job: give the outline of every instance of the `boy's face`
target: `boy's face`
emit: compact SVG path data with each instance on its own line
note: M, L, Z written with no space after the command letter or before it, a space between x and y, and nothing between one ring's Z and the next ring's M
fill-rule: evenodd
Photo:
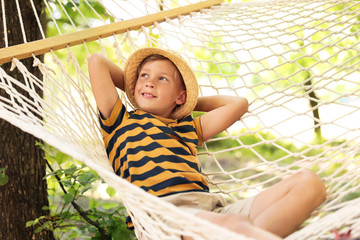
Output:
M146 62L140 71L135 87L135 100L139 108L144 111L163 117L169 118L172 112L176 106L185 103L186 99L186 90L184 89L180 74L175 65L170 60L156 60L152 61Z

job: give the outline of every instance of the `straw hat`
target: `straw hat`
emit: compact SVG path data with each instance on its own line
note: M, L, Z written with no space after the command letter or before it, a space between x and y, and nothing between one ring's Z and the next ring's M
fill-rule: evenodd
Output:
M171 114L170 118L175 119L181 119L193 111L197 102L198 94L198 86L196 78L193 72L189 66L179 55L174 52L170 51L166 51L158 48L143 48L133 53L128 59L125 65L124 72L125 91L129 100L134 107L138 109L135 99L134 95L135 87L137 79L137 72L138 68L144 59L149 56L155 54L161 55L167 58L175 64L181 74L186 88L187 94L186 102L180 106L176 107L176 109Z

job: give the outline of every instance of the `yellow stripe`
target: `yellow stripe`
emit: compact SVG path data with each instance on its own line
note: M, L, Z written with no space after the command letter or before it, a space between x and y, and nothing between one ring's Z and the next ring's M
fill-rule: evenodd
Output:
M150 189L150 190L147 192L156 196L160 196L165 195L171 193L178 192L182 192L191 190L195 190L197 189L201 190L203 189L199 186L195 184L183 184L179 185L173 186L168 187L156 192Z
M137 181L131 182L134 184L138 186L150 187L170 179L177 177L182 177L186 178L190 181L197 182L201 182L205 183L205 177L202 175L198 173L190 172L185 172L173 173L169 171L165 171L155 176L147 178L146 180L142 181Z
M156 149L152 151L148 152L149 151L140 151L138 154L134 155L128 154L127 157L127 162L125 162L121 168L121 173L127 169L128 167L128 163L132 161L137 161L143 158L145 156L144 152L149 158L153 158L160 157L163 155L173 155L173 153L165 148L161 148L163 149ZM173 163L166 161L162 163L155 163L151 161L148 162L148 163L141 167L137 168L131 168L133 169L137 171L137 173L145 172L150 170L154 168L155 166L159 165L159 166L164 168L165 169L172 167L174 169L182 170L185 169L185 171L192 170L194 170L185 163ZM183 158L183 159L193 163L197 164L198 168L200 168L200 165L195 156L189 155L185 156L181 155L177 155ZM120 162L120 158L119 157L116 161Z
M194 169L193 169L188 165L185 163L175 163L167 161L159 163L156 163L152 161L148 161L144 166L138 167L132 167L131 170L131 174L140 174L145 173L152 170L153 169L158 166L166 170L167 169L172 169L182 171L190 172L194 172ZM197 162L192 161L195 163Z

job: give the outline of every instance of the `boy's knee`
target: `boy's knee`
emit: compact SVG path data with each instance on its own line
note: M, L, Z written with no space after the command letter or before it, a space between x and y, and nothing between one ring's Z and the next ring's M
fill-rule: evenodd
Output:
M254 225L253 224L249 217L244 216L237 214L228 214L230 215L225 215L224 218L222 225L233 231L242 233L246 233L246 232L250 226Z
M200 213L196 215L211 222L235 231L244 230L247 226L252 225L252 222L249 217L238 214L221 214L210 212L200 212Z
M251 219L249 217L238 214L227 214L229 215L225 215L226 221L230 222L231 223L241 223L245 222L248 223L252 223Z
M296 181L301 184L301 185L304 190L304 194L309 194L312 198L316 197L317 201L319 204L323 202L325 200L326 196L326 188L324 183L320 177L315 173L313 171L307 170L302 170L296 174Z

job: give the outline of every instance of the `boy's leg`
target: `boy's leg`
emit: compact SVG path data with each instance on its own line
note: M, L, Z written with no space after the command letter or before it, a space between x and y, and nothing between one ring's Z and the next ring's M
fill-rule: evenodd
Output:
M250 237L254 239L262 240L266 239L267 240L280 240L281 238L271 233L264 230L253 225L248 217L242 216L238 214L224 214L212 212L203 211L196 214L199 217L226 228L234 232ZM192 238L184 236L181 238L184 240L192 240Z
M313 171L303 170L290 177L283 180L257 195L253 202L250 213L250 217L256 226L260 227L278 235L284 237L292 233L310 216L311 212L325 200L326 194L326 189L324 183Z

